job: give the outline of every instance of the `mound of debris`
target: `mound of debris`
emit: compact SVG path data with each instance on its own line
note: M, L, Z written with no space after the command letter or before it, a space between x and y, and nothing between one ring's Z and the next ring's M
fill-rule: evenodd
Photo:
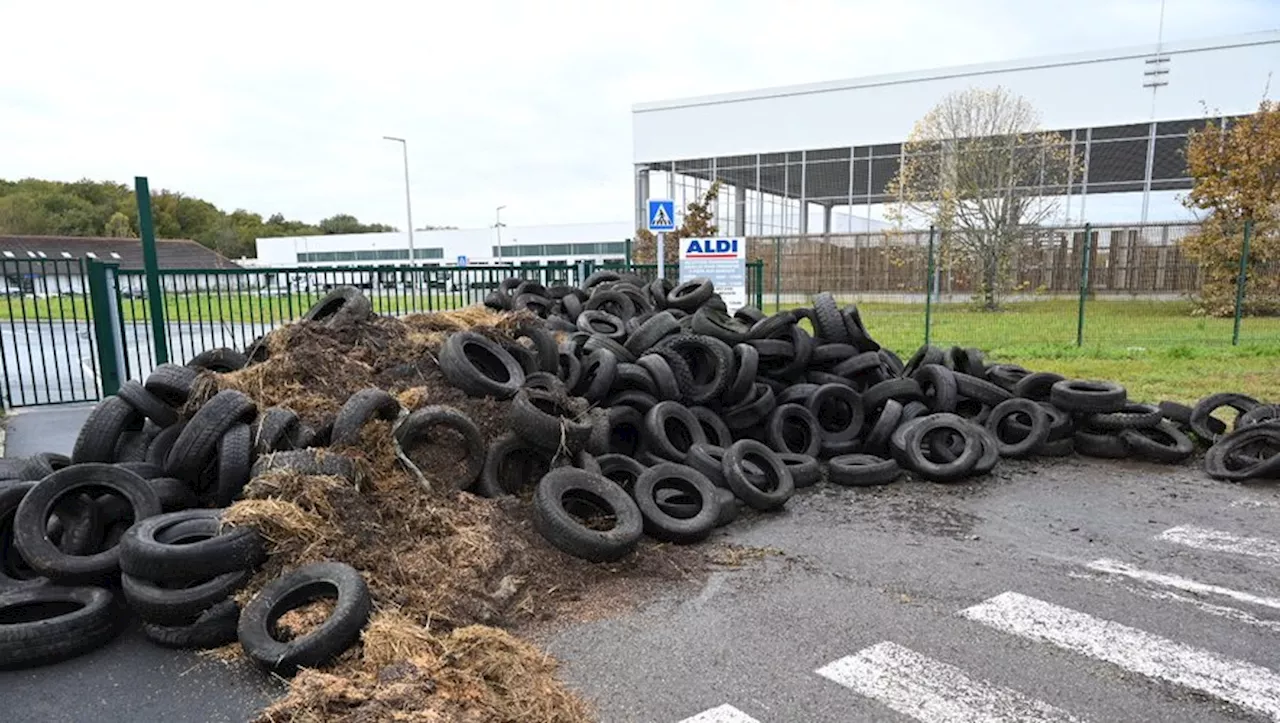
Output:
M905 363L871 338L856 308L819 293L810 307L767 315L749 306L730 313L707 279L677 284L600 271L575 288L509 278L478 308L397 318L377 316L359 289L337 288L299 322L271 332L244 351L211 349L184 365L163 365L100 404L85 424L70 459L47 455L0 465L0 541L7 552L0 574L0 608L46 609L48 617L0 625L0 666L36 665L98 648L120 629L115 587L157 644L241 655L292 681L288 696L262 713L265 720L417 720L572 721L589 719L590 710L555 679L553 661L503 630L543 619L600 614L628 600L628 584L686 575L704 565L696 543L749 509L763 514L784 507L796 490L823 482L846 486L888 485L906 474L945 484L990 474L1003 458L1087 456L1181 463L1204 444L1209 475L1230 480L1280 478L1280 408L1235 394L1214 395L1191 407L1130 401L1123 386L988 363L979 349L922 347ZM1213 414L1224 407L1240 412L1231 426ZM69 601L87 612L62 613Z

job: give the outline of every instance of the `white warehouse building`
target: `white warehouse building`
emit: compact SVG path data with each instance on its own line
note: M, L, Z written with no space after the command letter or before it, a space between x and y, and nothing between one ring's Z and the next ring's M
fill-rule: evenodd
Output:
M417 266L432 267L548 264L615 263L624 261L628 243L635 231L631 223L625 221L491 228L414 230L413 238L413 256ZM340 266L393 266L410 264L409 238L406 232L387 232L260 238L256 239L257 258L253 266L278 268Z
M904 143L916 122L948 94L969 88L1004 87L1028 99L1041 115L1041 129L1058 133L1081 170L1062 186L1031 189L1042 195L1063 197L1061 224L1187 220L1176 195L1191 187L1183 155L1187 132L1211 119L1220 120L1254 112L1269 89L1273 97L1280 82L1280 30L1252 34L1074 55L940 69L639 104L633 107L635 223L643 226L645 202L648 198L674 197L677 209L706 192L712 180L722 181L715 214L721 230L741 237L876 231L869 221L865 228L849 228L845 218L883 218L887 185L899 169Z

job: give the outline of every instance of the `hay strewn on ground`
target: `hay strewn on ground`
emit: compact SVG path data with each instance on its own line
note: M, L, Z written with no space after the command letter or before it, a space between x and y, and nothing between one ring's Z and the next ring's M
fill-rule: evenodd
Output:
M255 525L267 540L272 557L239 597L244 601L282 571L316 560L344 561L362 572L373 594L376 612L360 646L344 655L327 671L305 671L293 680L288 696L263 713L260 721L589 721L589 707L555 679L555 660L496 626L518 629L541 621L595 617L626 606L655 579L692 578L704 565L703 551L649 543L620 563L599 566L564 555L542 541L532 530L527 503L515 498L492 500L452 491L458 467L447 462L460 456L446 438L423 467L431 492L406 473L395 454L389 422L374 421L364 427L359 445L336 451L358 460L359 482L278 469L253 480L224 516L228 525ZM507 431L506 402L470 398L445 383L434 354L448 332L467 328L500 338L525 319L516 314L500 314L477 308L397 319L384 317L338 330L301 322L268 335L269 360L234 373L201 377L194 404L226 387L242 390L264 407L287 406L315 427L325 424L352 393L372 385L388 390L411 410L430 404L449 404L469 414L489 441ZM281 622L284 629L305 628L311 617L299 614Z

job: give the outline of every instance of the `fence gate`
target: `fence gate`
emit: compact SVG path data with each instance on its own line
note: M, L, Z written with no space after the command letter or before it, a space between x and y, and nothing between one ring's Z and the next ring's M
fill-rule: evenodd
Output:
M87 269L81 259L0 259L0 290L5 295L0 302L0 371L3 377L0 400L5 408L93 401L99 398L100 390Z

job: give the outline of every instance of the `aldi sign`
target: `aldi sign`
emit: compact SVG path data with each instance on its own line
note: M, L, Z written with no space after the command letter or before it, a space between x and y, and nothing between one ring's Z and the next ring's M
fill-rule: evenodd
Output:
M684 282L696 278L707 278L711 280L716 290L722 297L731 314L747 304L745 260L745 240L741 238L690 238L681 241L680 256L680 281Z

